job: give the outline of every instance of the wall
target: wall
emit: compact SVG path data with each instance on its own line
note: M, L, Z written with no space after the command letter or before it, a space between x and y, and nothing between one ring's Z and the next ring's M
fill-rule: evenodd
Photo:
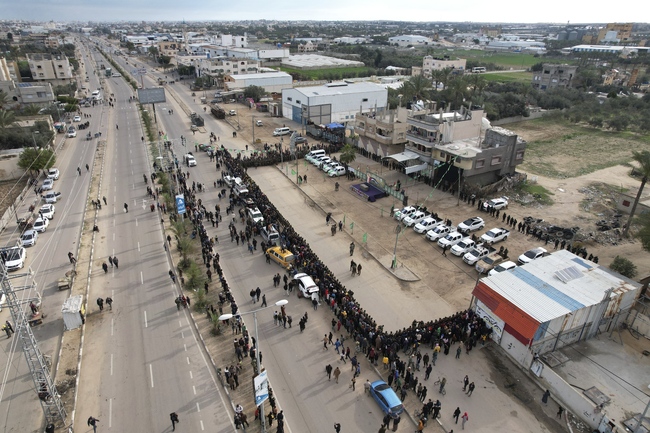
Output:
M14 180L20 178L26 171L20 168L16 165L18 164L20 153L22 153L22 149L12 149L14 150L5 151L0 153L0 181Z

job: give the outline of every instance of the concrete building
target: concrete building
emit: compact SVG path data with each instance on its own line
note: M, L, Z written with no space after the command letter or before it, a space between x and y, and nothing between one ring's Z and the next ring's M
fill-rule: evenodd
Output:
M44 40L44 44L46 48L53 49L58 49L60 45L60 39L57 37L53 36L49 36Z
M369 43L370 42L368 38L362 37L341 37L337 38L333 38L332 43L337 44L345 44L352 45Z
M11 80L0 80L0 90L4 91L7 95L7 102L9 106L20 104L26 104L47 105L51 103L56 99L53 90L51 83L47 82L36 82L22 83Z
M200 76L206 75L210 75L216 78L220 75L222 76L244 74L250 74L259 72L260 68L260 62L256 60L246 59L234 59L224 57L220 58L205 58L195 60L194 65Z
M403 154L389 156L405 166L406 173L421 172L432 179L434 185L443 182L444 185L457 190L459 185L476 185L481 186L493 183L505 176L515 174L516 166L523 163L526 143L511 131L498 127L492 127L485 117L483 110L468 111L463 108L459 111L447 113L430 110L413 111L407 119L407 141Z
M429 45L431 42L430 38L424 36L414 35L402 35L388 38L389 45L395 45L404 47L409 46Z
M157 45L160 54L165 56L174 57L176 56L181 48L181 44L173 41L160 41Z
M224 78L224 84L227 91L240 90L252 85L258 86L264 88L267 93L280 93L285 89L291 88L293 80L291 75L284 72L269 72L267 73L263 73L228 75Z
M609 269L577 256L566 250L558 250L549 255L508 271L480 279L472 292L474 309L493 328L492 339L516 362L525 368L530 368L536 358L571 344L592 338L600 332L610 332L616 324L624 320L638 296L641 285Z
M72 69L68 60L64 54L57 54L38 53L34 54L27 54L28 63L32 74L32 78L37 81L42 81L47 80L57 84L61 84L66 83L73 79Z
M287 58L282 60L282 65L291 68L307 70L313 69L332 68L355 67L363 67L364 63L360 61L349 60L315 54L301 54L299 55L292 55Z
M16 72L18 71L18 67L16 62L7 62L6 57L0 57L0 81L19 81L20 74Z
M316 44L315 46L313 42L310 41L306 41L301 43L298 45L298 52L302 53L307 52L311 52L316 51Z
M552 64L544 63L541 71L535 71L532 80L532 86L537 89L542 90L546 90L556 88L570 88L571 86L577 70L577 66L562 64Z
M365 82L352 83L344 82L332 82L320 86L304 87L282 90L282 112L283 116L300 124L306 124L313 123L319 125L323 125L335 122L346 123L355 119L356 114L360 112L365 113L373 111L379 113L387 108L387 89L377 84Z
M597 39L599 43L605 42L606 43L618 43L622 42L625 43L631 40L632 31L633 27L633 23L608 23L605 28L600 29L598 35Z
M642 53L646 54L650 51L650 47L632 46L594 45L578 45L562 50L563 52L582 53L580 52L589 53L607 53L618 54L622 56L627 56L636 53Z
M460 73L464 73L466 66L466 59L462 59L458 58L454 59L446 58L435 58L431 56L425 56L423 59L423 64L422 68L416 67L412 67L412 75L423 75L427 77L431 77L432 71L437 70L451 69Z
M358 147L362 148L374 155L385 157L391 154L402 152L407 141L406 135L408 110L404 107L400 107L395 110L386 110L379 113L372 112L362 113L357 113L355 117L355 125L354 132L359 136Z

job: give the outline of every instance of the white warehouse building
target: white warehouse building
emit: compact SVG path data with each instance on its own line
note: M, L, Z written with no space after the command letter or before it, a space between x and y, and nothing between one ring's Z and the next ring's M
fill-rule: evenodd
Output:
M279 93L288 88L292 88L293 79L290 74L283 72L266 72L268 73L238 74L227 75L224 79L224 83L228 90L232 90L243 89L252 85L262 87L267 93Z
M344 123L354 120L357 113L380 112L387 108L387 89L377 84L365 82L352 83L344 82L333 82L318 86L288 89L282 90L282 112L284 117L301 124L307 124L311 122L318 125L324 125L335 122Z

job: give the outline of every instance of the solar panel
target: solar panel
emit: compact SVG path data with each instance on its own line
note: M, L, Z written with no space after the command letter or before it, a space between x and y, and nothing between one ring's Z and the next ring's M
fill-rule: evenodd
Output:
M573 280L583 277L583 274L574 266L562 269L555 272L554 275L563 282L566 283Z

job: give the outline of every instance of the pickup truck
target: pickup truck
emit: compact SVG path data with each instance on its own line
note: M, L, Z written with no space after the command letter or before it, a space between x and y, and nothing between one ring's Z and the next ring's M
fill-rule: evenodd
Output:
M415 207L411 206L407 206L402 209L394 212L394 218L399 221L412 214L417 210Z
M418 223L430 215L426 213L426 212L418 210L411 215L406 217L402 220L406 227L411 227Z
M456 232L452 232L447 235L443 238L439 239L437 243L441 248L449 248L453 246L462 241L466 237L462 233Z
M463 256L463 261L468 264L473 266L482 258L487 256L495 251L494 248L487 247L481 246L477 246Z
M426 233L426 238L430 241L435 242L441 238L454 231L455 231L455 227L444 225L437 225L434 229L430 230Z
M483 240L487 245L491 245L498 242L503 241L507 239L510 233L510 231L504 228L493 228L481 236L481 240Z
M451 253L455 255L460 257L462 256L476 246L476 242L471 239L472 238L467 237L457 244L451 248Z
M429 216L421 221L417 224L413 228L416 233L422 234L434 229L443 223L443 221L432 216Z
M498 252L494 252L484 257L476 263L475 268L478 272L482 274L487 273L503 262L506 259Z

